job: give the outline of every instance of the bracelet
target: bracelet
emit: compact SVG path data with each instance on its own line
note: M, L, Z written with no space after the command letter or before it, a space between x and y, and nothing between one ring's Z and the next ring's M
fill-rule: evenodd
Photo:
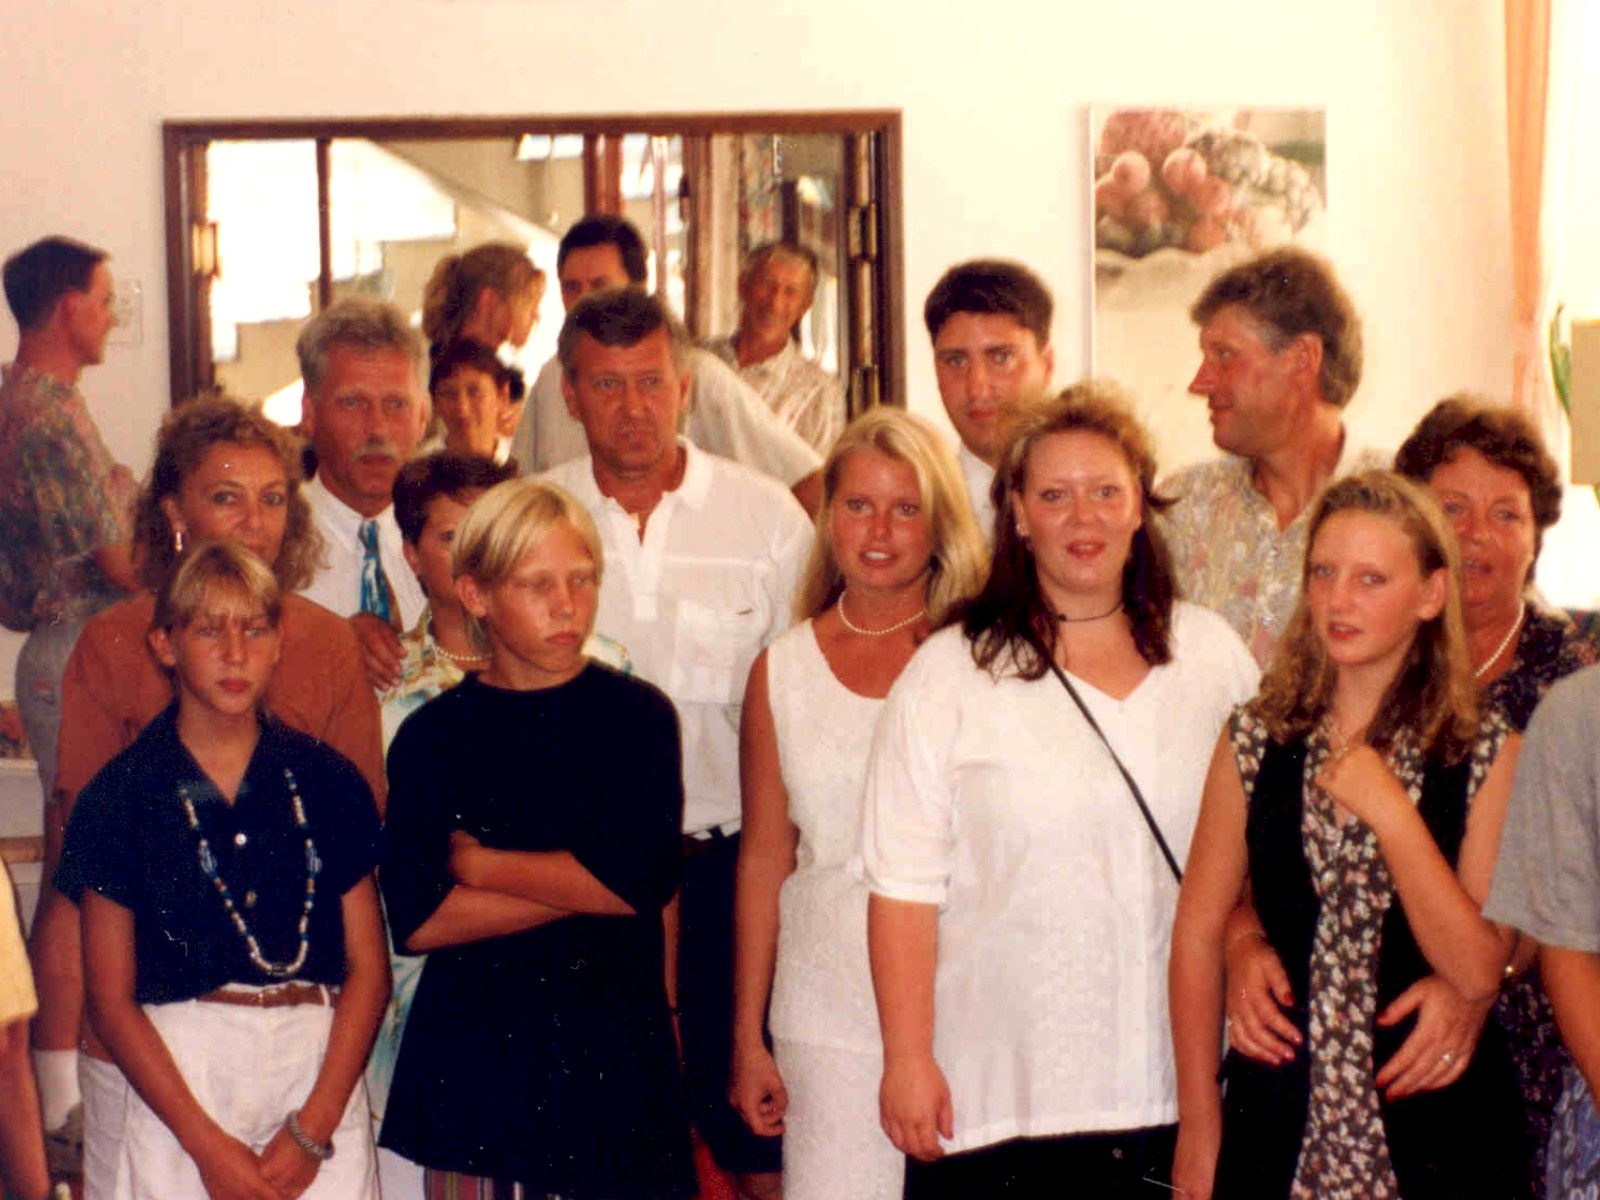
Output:
M305 1132L300 1123L298 1111L291 1111L286 1118L283 1126L297 1146L308 1155L319 1162L326 1162L334 1157L335 1147L331 1140L325 1144L318 1144Z
M1257 926L1235 934L1226 941L1224 949L1225 954L1232 949L1235 944L1247 938L1256 937L1266 940L1267 938L1264 928Z

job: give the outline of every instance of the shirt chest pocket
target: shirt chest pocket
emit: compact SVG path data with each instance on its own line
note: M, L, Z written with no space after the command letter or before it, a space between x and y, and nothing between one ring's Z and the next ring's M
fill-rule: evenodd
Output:
M682 599L678 605L672 673L672 697L683 702L738 706L741 702L750 667L762 647L762 640L770 622L765 600L753 597L712 604Z

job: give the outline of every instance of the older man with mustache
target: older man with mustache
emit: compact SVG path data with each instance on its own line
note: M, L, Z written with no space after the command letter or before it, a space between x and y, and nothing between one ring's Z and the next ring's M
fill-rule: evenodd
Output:
M396 683L403 654L398 633L415 625L426 603L422 588L404 561L401 535L392 511L392 490L397 474L419 442L427 417L426 401L418 380L422 341L397 308L374 300L352 297L338 301L313 317L296 341L305 391L301 425L316 453L317 469L305 492L326 546L325 560L303 595L351 621L362 646L364 666L373 686L382 689Z

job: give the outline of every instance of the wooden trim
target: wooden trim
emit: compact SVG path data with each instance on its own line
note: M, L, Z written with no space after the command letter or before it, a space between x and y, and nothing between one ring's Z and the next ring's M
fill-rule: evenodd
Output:
M194 392L195 383L193 302L188 288L174 283L188 280L192 269L187 223L192 216L193 199L188 190L185 155L218 140L314 140L321 154L333 138L387 140L514 137L524 133L604 136L609 141L626 134L705 136L715 133L874 134L878 143L874 189L879 217L879 286L874 316L883 402L906 405L902 213L900 207L902 160L901 113L893 108L723 113L576 114L491 116L395 117L391 116L301 119L169 120L162 125L166 203L170 386L174 404ZM326 194L319 187L324 244L323 291L328 291Z
M524 133L620 135L624 134L775 133L788 134L877 131L900 124L899 110L823 110L806 112L724 113L580 114L562 115L320 118L316 119L169 120L163 123L164 138L184 142L224 140L307 139L353 137L375 140L431 139L512 136Z
M890 114L878 130L876 199L880 225L879 236L880 279L882 284L877 290L879 328L883 331L879 366L881 383L880 395L886 403L902 408L907 407L907 394L904 249L903 235L904 217L901 200L903 184L902 117L896 112Z
M318 293L318 312L329 307L333 300L332 238L331 221L331 138L317 138L315 149L318 214L319 262Z

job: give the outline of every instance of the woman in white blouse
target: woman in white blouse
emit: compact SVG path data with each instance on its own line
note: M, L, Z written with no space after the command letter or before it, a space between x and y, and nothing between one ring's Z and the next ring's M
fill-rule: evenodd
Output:
M1215 613L1176 601L1166 552L1153 522L1155 466L1147 435L1113 387L1086 381L1021 414L996 476L999 533L989 583L956 624L930 637L894 685L879 724L867 778L861 850L869 890L869 944L885 1057L879 1107L885 1132L908 1156L907 1197L1165 1197L1177 1117L1164 974L1180 866L1187 851L1210 751L1230 709L1255 690L1256 666L1238 638Z
M900 1200L904 1159L879 1130L874 1097L882 1066L867 959L865 889L850 868L859 835L861 786L876 720L891 685L932 629L980 587L988 560L953 458L929 425L894 408L877 408L855 420L835 444L823 472L824 500L810 559L796 601L798 624L756 659L747 688L741 729L742 836L738 866L734 1030L730 1098L756 1134L783 1134L784 1200ZM773 1052L762 1036L769 998Z

